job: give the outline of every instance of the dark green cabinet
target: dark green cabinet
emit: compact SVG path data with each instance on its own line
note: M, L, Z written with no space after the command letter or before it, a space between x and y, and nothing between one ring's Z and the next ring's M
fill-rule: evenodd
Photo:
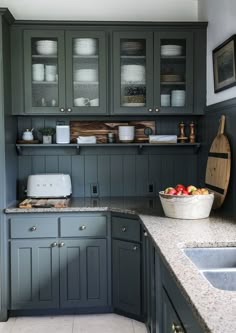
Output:
M19 240L11 240L11 309L22 309L55 308L59 308L59 252L57 247L57 243L55 239L23 239Z
M163 324L162 333L171 333L176 332L181 333L185 333L185 331L181 322L177 314L174 309L170 300L164 289L163 288L162 301L162 308L163 320Z
M52 30L28 30L24 31L24 88L25 113L28 114L84 114L89 115L106 114L107 98L106 86L107 78L107 60L106 56L107 52L105 32L93 31L76 31Z
M107 256L106 239L82 239L78 240L60 239L60 305L62 308L71 307L106 307L108 302L107 277L108 272L106 254Z
M138 243L129 242L117 240L112 240L112 264L113 298L113 305L114 309L133 316L140 317L141 313L141 249L141 245Z
M114 79L114 91L113 112L117 114L138 115L169 114L173 115L178 114L190 114L194 112L193 105L193 81L198 79L197 77L193 78L194 66L193 54L194 46L194 34L191 32L177 32L168 30L161 32L115 32L113 35Z

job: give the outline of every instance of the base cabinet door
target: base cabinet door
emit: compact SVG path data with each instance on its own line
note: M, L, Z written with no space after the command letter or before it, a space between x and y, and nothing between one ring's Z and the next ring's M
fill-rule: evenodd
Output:
M140 255L141 253L140 244L131 242L127 242L118 240L113 240L113 261L113 303L114 309L124 312L131 315L137 316L141 316L141 278Z
M60 253L60 304L61 308L78 307L95 307L106 306L108 303L108 294L107 287L108 283L107 278L107 243L106 239L84 239L77 240L61 239L59 243Z
M181 333L185 333L185 331L178 316L173 307L171 303L169 298L164 289L163 288L162 299L162 304L163 324L163 333L171 333L176 332Z
M54 239L23 239L21 240L12 240L11 245L11 309L24 309L59 308L59 253L56 240Z

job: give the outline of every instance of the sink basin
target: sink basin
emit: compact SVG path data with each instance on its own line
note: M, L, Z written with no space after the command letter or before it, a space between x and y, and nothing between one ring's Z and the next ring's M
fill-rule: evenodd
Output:
M204 277L216 288L225 290L236 291L236 247L226 247L222 248L186 248L182 250L188 258L192 261Z

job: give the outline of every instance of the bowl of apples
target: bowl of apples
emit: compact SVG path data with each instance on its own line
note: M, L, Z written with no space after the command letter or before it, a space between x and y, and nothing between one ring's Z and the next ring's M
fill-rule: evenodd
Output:
M192 185L185 186L181 184L179 184L174 187L167 187L164 191L160 191L159 194L160 199L165 215L168 217L180 219L200 219L209 217L213 203L214 199L214 193L210 192L207 188L197 188L196 186Z

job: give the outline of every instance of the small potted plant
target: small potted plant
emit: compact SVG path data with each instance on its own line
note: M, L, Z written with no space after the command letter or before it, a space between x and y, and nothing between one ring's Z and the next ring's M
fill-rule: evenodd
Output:
M55 133L55 128L47 127L43 128L40 128L38 131L42 134L43 138L43 144L51 144L52 142L52 137Z

